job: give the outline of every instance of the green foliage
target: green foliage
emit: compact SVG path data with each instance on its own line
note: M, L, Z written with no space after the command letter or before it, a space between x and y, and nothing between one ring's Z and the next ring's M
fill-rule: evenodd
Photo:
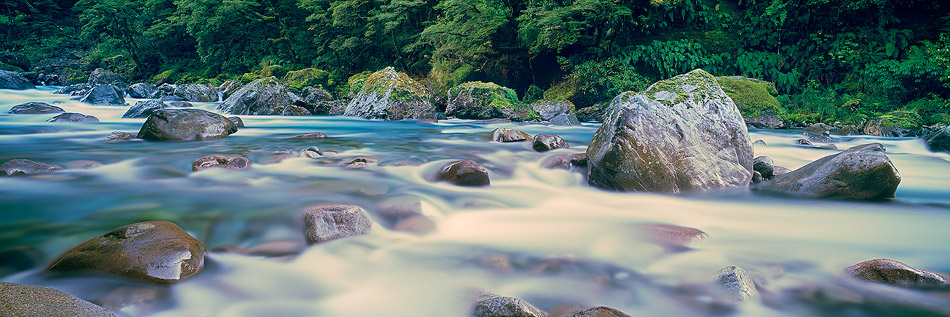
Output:
M526 89L523 100L524 100L524 103L531 103L543 99L544 90L543 90L537 86L532 84Z
M937 97L930 98L918 99L907 104L907 109L912 109L920 115L922 124L926 125L941 124L950 124L950 99Z
M369 71L365 71L351 76L347 79L347 83L341 87L340 93L345 96L354 96L361 91L366 80L373 72Z
M296 71L289 71L281 78L281 82L293 91L301 91L303 88L311 86L316 87L325 88L329 87L329 74L325 71L313 68L308 68Z
M921 124L921 116L914 110L899 110L895 111L892 111L878 117L877 118L883 127L898 127L904 129L912 129L919 128Z
M668 78L697 68L701 68L718 73L724 62L725 54L709 54L701 44L690 39L677 40L663 41L654 40L649 44L630 47L619 54L619 59L630 64L643 64L654 71L661 78Z
M638 91L644 89L650 83L649 79L639 73L634 65L630 61L619 58L609 58L599 61L589 61L574 65L567 59L561 58L562 69L570 72L562 81L556 84L544 93L544 99L557 100L568 100L582 108L604 100L608 100L625 91Z
M768 82L749 78L737 77L718 77L717 79L723 90L735 103L738 107L742 115L746 117L753 117L767 114L776 115L783 115L785 111L774 96L777 92L773 84Z
M479 103L486 104L491 107L498 109L511 107L519 104L519 100L515 91L509 88L500 86L494 83L487 83L477 81L473 82L467 82L453 88L448 91L449 96L456 96L463 92L471 94Z

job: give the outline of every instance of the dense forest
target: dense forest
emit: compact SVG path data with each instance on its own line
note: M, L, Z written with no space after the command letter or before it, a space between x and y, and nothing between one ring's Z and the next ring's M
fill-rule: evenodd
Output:
M568 99L581 108L609 100L622 91L641 90L654 81L699 68L719 76L744 76L773 82L783 118L793 122L857 122L870 118L899 117L901 124L922 125L950 122L950 4L933 0L624 0L346 0L0 0L0 69L19 71L57 71L64 74L62 84L82 82L93 68L107 68L137 80L160 82L201 82L215 84L234 79L246 82L265 76L285 76L288 72L314 68L318 84L331 91L345 91L349 77L391 66L442 92L465 81L489 81L515 89L522 100Z

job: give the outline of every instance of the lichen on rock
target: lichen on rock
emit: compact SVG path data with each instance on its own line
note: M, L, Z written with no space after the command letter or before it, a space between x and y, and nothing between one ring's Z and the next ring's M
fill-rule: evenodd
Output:
M412 80L404 73L396 72L392 66L371 74L364 82L360 91L349 103L343 115L387 120L391 121L409 119L436 118L435 110L428 90L422 85Z

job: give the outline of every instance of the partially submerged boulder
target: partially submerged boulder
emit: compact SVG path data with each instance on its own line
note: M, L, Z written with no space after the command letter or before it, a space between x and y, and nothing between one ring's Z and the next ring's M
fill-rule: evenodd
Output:
M126 91L130 97L135 98L139 98L143 99L148 98L157 98L158 88L153 85L146 83L137 83L130 86Z
M0 89L11 89L18 90L31 89L35 88L32 82L19 73L5 70L0 70Z
M54 171L62 169L61 166L24 159L12 159L0 165L0 176L8 176L27 175L48 173Z
M560 148L569 148L569 144L560 137L556 135L550 134L538 134L534 136L534 140L532 144L533 149L538 152L544 152Z
M491 82L487 83L476 81L463 83L453 88L448 91L448 99L445 116L453 116L462 119L481 119L502 118L505 116L500 109L507 108L517 107L519 103L517 95L514 90L496 84Z
M99 306L69 294L55 289L39 286L0 282L0 316L63 316L104 317L109 316L114 317L115 315Z
M159 283L174 283L192 277L202 271L206 254L205 246L173 223L165 221L150 221L127 225L93 238L70 249L53 261L47 270L62 272L93 272Z
M122 91L111 85L99 85L92 88L85 92L85 95L78 100L81 102L97 105L126 105L125 101L123 97L124 93Z
M123 115L122 118L146 118L150 115L156 110L159 110L167 108L167 105L160 99L148 99L150 100L139 101L133 106L128 109Z
M893 198L901 178L896 168L886 155L884 146L878 143L873 143L853 147L843 152L825 157L804 166L794 171L781 175L777 175L770 181L761 183L758 188L768 191L780 192L803 196L818 197L832 197L862 199L870 199Z
M405 73L396 72L394 68L388 67L374 73L365 79L359 92L349 103L343 115L387 120L391 121L396 120L432 118L436 117L435 108L425 87L409 78Z
M250 160L244 157L240 157L220 155L208 155L198 159L192 164L193 171L198 171L211 168L217 168L237 170L249 168L252 164Z
M922 289L950 289L950 282L944 277L936 273L918 269L909 266L901 262L888 259L876 259L859 263L845 268L844 273L849 276L871 282L881 283L904 287Z
M17 105L11 108L8 113L13 114L45 114L62 113L66 111L62 108L45 103L41 102L28 102L21 104Z
M219 101L219 91L203 84L193 83L176 85L172 93L173 95L178 97L185 101L198 102L215 102Z
M304 222L306 239L309 244L321 243L333 240L365 234L371 231L372 222L367 215L367 212L361 206L346 204L322 204L308 207L301 215Z
M476 297L473 303L471 316L476 317L498 317L502 316L521 317L548 317L547 313L531 304L521 299L513 297L507 297L486 293Z
M214 113L198 109L163 109L154 111L146 120L136 137L147 140L166 140L185 141L202 140L223 138L237 131L235 124L225 117Z
M922 137L927 146L929 150L936 152L938 151L950 153L950 126L938 126L933 129L927 133Z
M471 160L460 160L446 163L440 168L435 177L437 181L446 181L459 186L486 186L490 185L490 180L488 172L483 166Z
M109 143L113 143L131 140L134 136L130 133L122 131L112 131L108 137L106 138L106 142Z
M49 122L66 122L89 123L96 123L100 122L97 117L78 113L62 113L46 121Z
M574 104L566 100L542 100L531 104L530 106L538 115L542 121L551 121L560 115L564 115L573 114L574 110Z
M342 115L346 109L347 103L339 100L338 100L330 93L318 87L306 87L300 92L300 96L302 99L303 107L310 111L313 115Z
M276 77L266 77L252 82L232 94L221 104L216 108L223 112L231 114L242 115L280 115L284 114L288 106L292 106L299 102L299 97L291 92L285 87L277 81Z
M521 142L531 140L531 136L523 131L513 129L503 128L497 128L489 134L492 141L499 142Z
M736 107L720 88L714 77L702 70L697 70L655 83L638 95L628 91L616 97L608 109L604 123L598 130L588 148L589 183L600 188L623 191L677 192L743 186L749 185L752 175L752 150L745 124Z

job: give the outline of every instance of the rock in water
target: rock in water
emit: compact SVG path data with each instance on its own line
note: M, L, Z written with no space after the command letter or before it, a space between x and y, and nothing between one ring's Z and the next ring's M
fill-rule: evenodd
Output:
M847 275L867 281L888 284L905 287L924 289L950 289L950 283L947 279L936 273L917 269L898 261L887 259L876 259L859 263L845 268L844 271Z
M435 110L428 92L424 86L412 80L404 73L396 72L393 67L388 67L370 75L365 81L361 90L347 105L344 115L387 120L391 121L409 119L436 118Z
M190 83L190 84L177 85L173 92L174 95L181 98L186 101L201 102L217 102L219 97L218 91L204 84Z
M463 119L488 119L505 117L501 110L502 108L510 108L518 106L518 100L516 92L509 88L500 86L494 83L486 83L477 81L463 83L453 88L448 91L448 101L445 114L448 116L452 116Z
M568 114L559 114L550 120L550 123L556 125L580 125L580 121L577 118L572 112Z
M556 135L550 134L539 134L534 137L534 140L532 146L535 151L540 152L544 152L560 148L569 148L569 144L560 137Z
M490 133L490 137L492 141L499 142L522 142L531 139L531 136L523 131L505 128L497 128Z
M20 104L15 106L10 109L8 113L13 114L43 114L62 113L66 111L62 108L45 103L39 102L27 102L29 103Z
M814 197L833 197L863 199L893 198L901 179L898 171L886 155L884 146L878 143L873 143L853 147L843 152L833 155L827 156L791 172L781 175L777 175L770 181L762 183L759 187L764 190Z
M158 89L153 85L145 83L137 83L130 86L127 90L128 95L133 98L139 98L143 99L148 98L157 98Z
M541 120L546 121L551 121L560 115L565 115L573 113L574 109L574 104L566 100L541 100L530 105L531 108L537 113Z
M492 294L483 294L476 297L473 304L471 316L476 317L499 317L503 316L520 317L548 317L547 313L524 300L512 297L505 297Z
M319 243L368 233L371 229L371 221L368 217L366 211L360 206L345 204L323 204L309 207L301 214L304 222L306 239L309 244Z
M47 270L68 272L83 271L96 272L153 282L174 283L192 277L202 271L206 252L204 245L173 223L165 221L149 221L124 226L75 246L53 261Z
M117 142L128 141L132 139L133 137L134 136L130 133L122 131L112 131L108 137L106 138L106 142L109 143L113 143Z
M151 115L153 111L167 108L167 105L160 99L148 99L150 100L139 101L132 107L129 108L126 113L123 114L122 118L146 118Z
M111 85L117 88L123 90L130 86L127 81L123 76L113 72L101 68L97 68L90 74L87 82L90 86L94 86Z
M571 317L631 317L631 316L623 312L613 308L602 306L600 306L576 312L571 315Z
M677 192L749 185L752 175L752 150L745 124L736 107L719 86L714 77L702 70L697 70L655 83L640 94L626 92L614 98L605 116L605 122L596 133L587 151L589 183L600 188L623 191Z
M49 122L68 122L91 123L96 123L101 122L94 116L86 115L78 113L62 113L46 121Z
M458 161L454 161L444 164L436 175L436 180L441 181L446 181L461 186L486 186L490 185L490 180L488 172L483 166L471 160L462 160Z
M5 70L0 70L0 89L13 89L15 90L32 89L36 87L27 79L19 73Z
M286 87L279 83L275 77L268 77L253 81L239 90L233 93L221 104L216 108L225 113L240 115L282 115L288 106L291 106L300 101L299 97L288 90Z
M96 86L86 92L84 96L78 101L96 105L125 105L125 102L122 91L118 90L113 85L99 85L101 86Z
M754 171L759 172L764 180L770 180L775 176L774 171L774 161L770 157L766 156L761 156L754 158L753 165Z
M211 168L236 169L248 169L252 164L248 158L240 157L217 155L209 155L197 159L193 164L193 171L198 171Z
M198 109L164 109L154 111L146 120L138 134L138 138L149 140L168 140L187 141L223 138L237 131L235 124L223 116L210 112Z
M244 128L245 126L244 122L243 121L240 117L236 116L231 116L226 118L236 125L236 127L240 128Z
M62 167L55 165L23 159L12 159L0 165L0 176L6 176L27 175L48 173L53 171L62 169Z
M738 300L746 300L757 296L758 294L753 281L747 272L738 266L729 266L721 270L717 278L717 283L727 292L732 295Z
M0 316L81 316L85 317L116 316L103 308L64 292L55 289L39 286L0 282Z
M950 126L941 126L928 133L923 136L923 138L927 145L930 150L935 152L940 151L950 153Z

